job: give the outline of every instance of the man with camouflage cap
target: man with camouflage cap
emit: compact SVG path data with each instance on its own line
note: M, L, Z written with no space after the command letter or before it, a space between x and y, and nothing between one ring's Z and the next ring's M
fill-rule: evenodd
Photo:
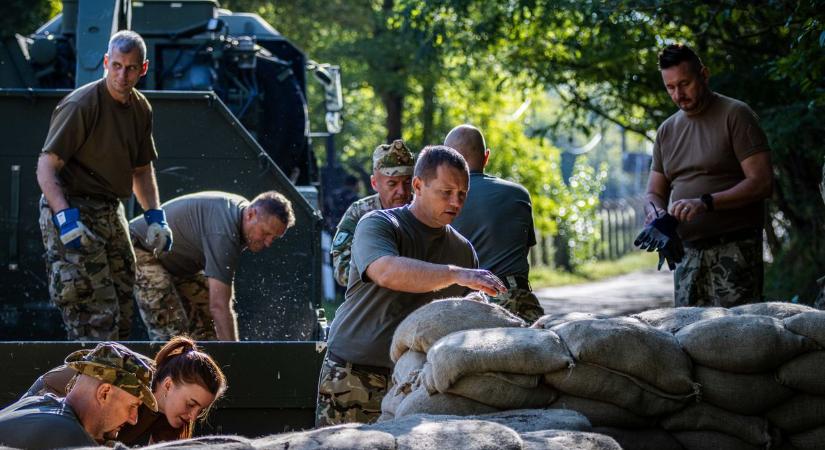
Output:
M403 141L399 139L390 144L383 144L378 146L373 153L373 173L371 177L371 184L377 193L358 200L347 209L338 225L333 241L331 252L335 279L339 285L346 287L347 283L351 258L351 248L356 226L362 217L370 211L399 207L408 204L412 199L411 182L414 165L414 157Z
M66 364L77 372L66 398L59 398L51 394L40 396L26 397L0 411L0 445L31 449L61 448L79 446L95 446L117 438L117 434L126 423L136 424L138 407L143 403L153 411L157 411L157 402L151 391L151 381L154 371L150 364L140 355L117 343L103 341L92 350L79 350L69 355L65 360Z
M472 243L478 255L480 267L490 270L508 286L508 291L490 299L493 303L497 303L529 322L533 322L543 315L544 311L537 298L533 293L528 280L529 272L528 252L537 243L533 225L531 197L522 185L483 173L490 154L481 131L474 126L465 124L456 127L447 134L444 144L457 150L467 161L470 171L470 188L463 210L451 225Z

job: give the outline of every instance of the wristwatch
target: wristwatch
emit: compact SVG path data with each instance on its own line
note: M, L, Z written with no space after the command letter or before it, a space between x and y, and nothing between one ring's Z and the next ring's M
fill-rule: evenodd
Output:
M703 194L700 198L700 200L704 203L706 207L708 212L714 211L714 207L713 196L710 194Z

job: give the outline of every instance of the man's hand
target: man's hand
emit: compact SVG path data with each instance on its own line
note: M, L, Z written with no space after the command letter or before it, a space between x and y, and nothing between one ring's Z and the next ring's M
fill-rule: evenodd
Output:
M456 284L467 287L473 290L482 291L487 294L494 297L508 290L501 280L488 270L476 269L460 268L456 275Z
M153 248L153 251L156 255L162 251L167 252L171 250L173 241L172 232L167 223L165 213L162 209L150 209L145 212L144 217L148 225L146 236L146 240L149 246Z
M60 232L60 239L66 248L77 249L88 246L94 241L99 240L80 220L80 214L78 208L68 208L57 212L51 219Z
M707 212L707 206L700 199L697 198L693 199L684 199L678 200L672 203L669 208L669 214L676 218L680 222L685 222L693 220L698 215Z

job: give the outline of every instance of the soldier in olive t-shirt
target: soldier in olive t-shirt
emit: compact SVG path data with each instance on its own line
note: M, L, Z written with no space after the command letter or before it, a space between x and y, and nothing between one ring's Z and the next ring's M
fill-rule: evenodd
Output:
M95 446L99 445L88 433L81 424L74 410L63 400L51 394L40 396L26 397L0 411L0 445L11 447L37 450L42 449Z

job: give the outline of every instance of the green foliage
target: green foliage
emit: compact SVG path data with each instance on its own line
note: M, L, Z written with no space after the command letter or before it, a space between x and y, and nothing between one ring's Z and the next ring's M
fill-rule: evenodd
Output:
M591 261L578 266L573 272L561 271L545 266L530 269L530 282L534 289L546 287L585 283L604 279L642 270L651 270L658 262L658 257L656 253L652 253L640 251L634 251L616 260Z
M36 31L34 30L60 11L62 5L60 0L5 0L3 3L3 12L0 16L0 39L7 38L13 36L17 33L24 36Z

